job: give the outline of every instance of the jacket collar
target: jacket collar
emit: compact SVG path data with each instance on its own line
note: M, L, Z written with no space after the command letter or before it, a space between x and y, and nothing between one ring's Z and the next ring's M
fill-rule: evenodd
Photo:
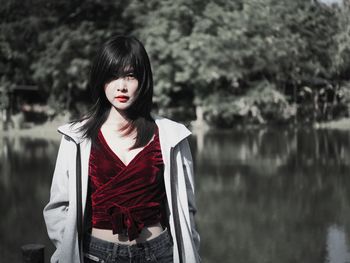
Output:
M171 120L166 118L155 115L152 114L152 116L159 129L160 138L163 138L164 143L168 144L168 146L173 147L174 147L184 139L188 137L188 136L192 134L190 130L184 125Z
M163 139L170 147L174 147L176 145L181 141L190 135L191 135L191 131L182 124L176 122L169 119L152 114L153 119L158 127L160 135ZM66 136L67 136L77 144L81 143L85 139L82 132L78 130L86 121L80 121L82 122L68 123L58 127L58 132Z

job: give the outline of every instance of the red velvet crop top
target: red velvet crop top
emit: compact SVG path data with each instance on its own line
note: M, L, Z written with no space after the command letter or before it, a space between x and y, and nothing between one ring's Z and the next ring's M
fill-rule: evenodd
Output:
M136 239L139 235L143 227L158 223L166 226L166 216L165 207L166 197L163 176L163 171L164 167L159 140L158 130L156 129L155 135L152 141L149 143L126 165L121 161L108 145L101 131L99 131L97 142L98 147L93 146L91 150L89 162L89 175L91 187L92 221L92 226L96 228L113 230L113 234L127 234L130 240Z

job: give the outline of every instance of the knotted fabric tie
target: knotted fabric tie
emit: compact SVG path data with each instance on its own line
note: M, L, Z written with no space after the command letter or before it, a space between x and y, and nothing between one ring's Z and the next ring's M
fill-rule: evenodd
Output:
M112 227L113 234L121 234L125 235L125 230L127 231L127 235L129 240L130 241L137 238L141 232L144 226L144 224L137 215L137 211L143 211L143 214L146 208L147 210L151 207L150 211L153 214L157 214L160 208L160 204L155 202L150 202L150 203L139 205L128 207L124 207L114 203L107 210L107 212L110 216Z

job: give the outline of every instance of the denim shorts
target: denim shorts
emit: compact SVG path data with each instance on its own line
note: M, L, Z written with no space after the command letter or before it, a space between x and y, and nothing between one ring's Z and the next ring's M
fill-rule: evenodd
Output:
M172 239L166 228L161 234L154 238L144 242L131 245L120 244L107 241L94 237L87 233L84 238L83 248L84 256L84 263L94 262L93 263L99 262L102 263L165 263L173 263L173 244Z

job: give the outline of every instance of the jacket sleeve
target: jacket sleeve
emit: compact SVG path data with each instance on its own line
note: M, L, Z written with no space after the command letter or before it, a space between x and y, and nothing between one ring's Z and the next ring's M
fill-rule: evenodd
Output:
M62 136L54 171L53 176L50 193L50 198L49 202L45 207L43 211L44 218L46 225L49 237L54 244L58 251L59 250L62 240L65 227L65 221L67 216L69 201L69 194L68 190L69 186L68 177L68 160L67 155L70 151L69 146L69 142Z
M195 220L194 218L197 211L197 209L195 201L195 192L194 181L193 174L194 176L193 167L193 161L191 152L189 144L187 139L186 139L181 142L181 152L183 157L183 161L185 177L186 186L188 202L189 211L191 224L191 230L194 243L196 247L197 251L199 251L200 243L200 237L198 232L196 228Z

